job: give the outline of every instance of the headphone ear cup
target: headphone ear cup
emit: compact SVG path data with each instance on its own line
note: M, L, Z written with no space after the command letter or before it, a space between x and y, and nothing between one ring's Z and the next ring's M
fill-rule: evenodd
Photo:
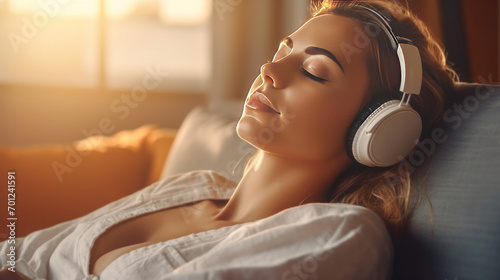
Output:
M358 130L361 126L372 113L383 104L393 99L387 97L387 98L380 99L371 104L367 106L362 110L358 114L351 125L347 134L346 143L346 150L348 155L352 160L357 161L353 154L353 142L355 137Z
M383 101L378 102L361 113L353 124L346 142L348 153L354 160L364 165L369 166L385 167L393 165L400 161L408 155L415 146L419 140L422 128L421 119L418 113L409 105L403 103L399 100L390 100L385 102Z

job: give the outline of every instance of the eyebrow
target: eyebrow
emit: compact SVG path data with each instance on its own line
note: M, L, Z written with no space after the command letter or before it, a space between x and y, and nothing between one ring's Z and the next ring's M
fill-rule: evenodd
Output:
M312 55L324 55L331 59L333 61L339 66L343 73L345 73L343 67L335 55L329 51L319 47L311 46L306 48L305 53ZM289 37L285 37L282 41L281 43L285 44L288 48L293 48L293 40Z
M307 48L306 47L305 53L313 55L324 55L326 56L335 62L339 66L343 73L345 73L343 67L334 54L329 51L325 49L317 47L311 46Z

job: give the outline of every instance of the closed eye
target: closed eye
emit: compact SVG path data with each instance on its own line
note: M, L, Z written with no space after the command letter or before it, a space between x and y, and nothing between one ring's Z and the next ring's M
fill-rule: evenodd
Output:
M322 83L326 81L326 79L321 78L312 74L303 68L301 68L301 70L303 74L304 75L309 78L315 81Z

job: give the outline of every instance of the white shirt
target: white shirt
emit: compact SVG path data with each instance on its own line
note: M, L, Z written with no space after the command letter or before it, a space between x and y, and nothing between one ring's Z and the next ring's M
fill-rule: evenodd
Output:
M389 279L391 274L392 248L390 237L380 218L372 211L362 207L344 204L313 203L291 208L267 218L253 222L230 226L189 235L136 249L117 258L106 267L99 276L89 274L89 258L93 243L105 230L122 221L143 214L206 199L229 199L237 185L213 171L199 171L167 178L114 202L80 218L32 233L26 237L16 239L16 270L34 279L88 280L187 279L283 279L291 280L308 279ZM3 266L7 266L6 254L11 244L2 241L0 260Z

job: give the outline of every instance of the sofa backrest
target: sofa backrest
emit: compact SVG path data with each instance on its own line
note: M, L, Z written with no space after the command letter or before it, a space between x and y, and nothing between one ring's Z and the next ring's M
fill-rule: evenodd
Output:
M431 208L428 200L423 199L415 210L403 239L395 246L394 279L429 279L444 280L487 279L500 279L500 87L494 86L464 84L459 87L450 107L445 111L441 125L433 131L428 139L424 139L404 164L414 168L414 175L427 186Z

